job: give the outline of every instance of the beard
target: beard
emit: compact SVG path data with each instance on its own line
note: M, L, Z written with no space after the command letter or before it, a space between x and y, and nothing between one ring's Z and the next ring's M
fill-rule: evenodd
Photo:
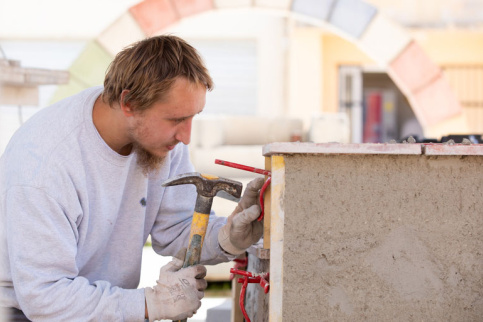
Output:
M140 167L142 171L145 176L152 172L158 172L166 157L167 156L157 156L145 149L138 143L133 143L133 149L137 156L137 163Z

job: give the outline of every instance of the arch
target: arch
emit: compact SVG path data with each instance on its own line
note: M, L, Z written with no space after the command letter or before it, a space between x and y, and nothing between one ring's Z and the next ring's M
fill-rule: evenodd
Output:
M418 120L425 130L442 126L439 131L444 131L444 126L454 120L460 123L460 129L465 126L462 116L463 111L458 99L450 87L441 70L426 54L422 48L405 29L388 19L373 6L360 0L144 0L131 7L95 39L90 42L69 69L72 79L69 85L60 88L56 94L58 98L72 94L86 87L98 84L98 80L103 78L104 71L117 52L127 45L148 36L152 36L181 19L210 10L233 9L240 8L269 9L283 15L293 15L312 24L328 27L334 32L354 43L376 62L385 68L389 76L407 98ZM440 134L437 129L432 135Z

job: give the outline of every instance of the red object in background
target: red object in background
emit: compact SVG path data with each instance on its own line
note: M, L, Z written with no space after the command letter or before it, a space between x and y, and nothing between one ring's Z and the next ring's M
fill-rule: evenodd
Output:
M382 97L381 93L377 92L367 94L366 105L366 112L364 125L363 138L364 143L381 143L382 114Z

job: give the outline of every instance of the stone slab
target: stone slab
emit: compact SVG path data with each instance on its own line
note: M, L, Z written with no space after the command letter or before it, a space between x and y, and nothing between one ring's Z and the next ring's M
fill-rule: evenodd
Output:
M424 155L448 155L459 156L476 155L483 156L483 144L470 144L472 145L458 144L451 145L445 144L425 144Z
M419 144L410 144L370 143L359 144L353 143L348 144L334 143L305 143L301 142L287 143L281 142L268 144L263 147L263 155L266 156L281 154L413 154L417 155L422 153L422 146Z

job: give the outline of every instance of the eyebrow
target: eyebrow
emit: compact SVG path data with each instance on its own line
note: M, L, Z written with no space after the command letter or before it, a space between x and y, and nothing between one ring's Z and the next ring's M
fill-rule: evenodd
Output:
M203 112L204 108L202 110L197 113L193 115L178 117L167 118L169 119L167 120L174 121L182 121L186 119L188 119L197 115Z

